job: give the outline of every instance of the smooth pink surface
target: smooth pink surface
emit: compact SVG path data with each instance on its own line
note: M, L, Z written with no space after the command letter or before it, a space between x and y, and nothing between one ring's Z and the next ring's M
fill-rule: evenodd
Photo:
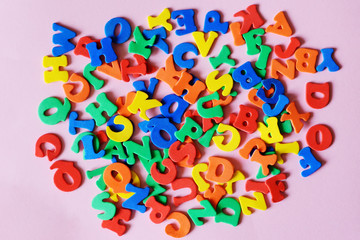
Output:
M306 146L305 135L308 128L320 123L330 126L335 134L332 147L315 155L325 163L315 174L307 178L300 177L299 156L291 155L286 156L286 162L282 167L288 175L286 197L283 201L275 204L271 203L267 211L256 210L251 216L242 215L238 227L217 223L210 217L203 226L193 228L187 239L359 239L360 205L358 143L360 114L358 104L360 85L358 78L360 33L358 23L360 1L316 1L312 0L292 1L281 0L265 1L208 1L204 0L160 1L16 1L2 0L0 9L1 37L1 70L2 86L0 90L2 136L0 145L2 150L0 214L0 239L119 239L115 233L101 228L101 221L96 215L101 212L91 208L92 198L99 193L94 180L86 179L78 190L68 193L60 192L53 183L53 171L49 169L51 164L46 158L38 158L34 156L35 141L42 135L49 132L60 134L64 141L64 150L58 159L76 161L83 172L110 163L104 160L83 161L82 154L74 154L70 148L75 137L69 135L67 122L52 126L42 124L37 115L38 104L45 98L51 96L64 97L61 83L44 84L43 77L42 57L51 54L52 22L58 22L77 31L76 41L82 36L104 37L104 24L113 17L124 17L130 20L133 28L138 25L147 29L147 15L158 15L166 6L172 10L195 8L198 28L203 29L203 20L207 12L215 9L221 11L224 21L236 21L232 14L254 3L259 4L259 10L266 21L265 26L273 23L273 17L280 11L286 11L295 31L294 35L302 39L303 47L318 49L329 47L336 48L335 55L342 69L334 74L327 71L315 74L300 73L294 81L285 80L288 95L295 96L303 111L310 111L314 114L299 135L292 134L287 140L301 140L301 147ZM144 214L136 213L128 224L130 228L123 239L173 239L166 235L164 230L169 221L156 225L149 220L149 211ZM305 102L305 83L310 82L332 82L332 96L329 106L320 110L311 109ZM104 88L91 94L91 98L86 103L77 105L75 109L83 113L82 118L89 118L84 109L101 92L112 92L109 99L113 100L131 90L132 86L102 75L108 81ZM246 55L246 46L234 47L231 34L227 33L217 40L209 56L216 56L224 44L230 45L238 66L249 60L257 59ZM227 156L241 164L234 164L250 178L255 178L258 166L250 161L238 160L237 150L231 153L224 153L214 146L207 149L202 162L212 155ZM70 53L71 63L67 68L70 72L80 73L89 60L81 56L75 56ZM202 80L212 70L207 60L199 57L194 71ZM172 30L168 41L172 50L179 42L193 41L190 35L179 37ZM280 43L287 44L288 38L271 35L265 39L268 44ZM152 60L159 67L164 65L166 55L157 50ZM234 198L246 194L243 181L236 184ZM180 206L181 210L200 207L194 200ZM246 102L246 93L242 90L234 105ZM163 83L157 96L164 96L171 90ZM129 41L118 50L124 58ZM242 134L242 144L250 138ZM144 174L140 165L135 168ZM234 106L233 112L239 110ZM178 194L169 190L172 195ZM173 20L173 26L178 26Z

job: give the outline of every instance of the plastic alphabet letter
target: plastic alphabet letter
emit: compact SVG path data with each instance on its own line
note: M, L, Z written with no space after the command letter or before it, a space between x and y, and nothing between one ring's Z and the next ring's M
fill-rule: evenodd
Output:
M251 88L260 83L262 79L257 75L250 62L249 61L247 62L235 69L235 70L232 75L233 79L235 82L239 82L242 88L246 90L247 90Z
M172 124L168 118L151 118L147 126L151 132L151 135L150 135L152 142L155 146L159 148L166 149L170 147L173 143L177 141L177 139L174 134L177 130L177 128ZM165 132L169 137L169 139L164 138L161 134Z
M214 69L218 68L220 65L225 63L231 66L235 66L236 64L235 60L229 58L231 53L231 52L228 46L226 45L224 45L221 50L218 56L216 57L210 57L209 60L210 63L213 68Z
M274 48L274 51L277 56L284 59L284 58L288 58L292 56L295 52L297 48L301 45L300 41L295 37L291 37L290 40L290 42L286 50L283 50L281 46L280 45L276 45Z
M136 154L146 159L150 160L151 158L150 139L150 137L148 136L143 136L142 139L143 145L141 145L132 141L127 141L122 144L125 146L127 154L128 154L127 163L127 164L132 165L136 164L135 163L135 158L134 154Z
M331 72L335 72L339 70L340 68L333 59L332 56L334 49L332 48L325 48L320 50L322 54L323 58L323 62L316 67L316 71L320 72L323 71L326 67Z
M121 44L125 42L130 38L131 34L131 26L127 20L123 18L119 17L115 17L117 18L113 18L107 22L104 29L106 37L110 37L114 43ZM116 27L119 25L120 25L120 31L118 35L116 37L115 34Z
M41 121L46 124L50 125L54 125L62 121L65 121L71 109L71 104L67 98L64 98L64 105L58 98L52 97L48 97L41 102L38 109L38 115ZM45 112L55 107L57 111L54 113L49 115Z
M65 67L68 65L67 56L65 55L60 55L62 56L54 57L44 56L43 59L43 67L48 68L48 67L52 67L53 71L44 71L44 79L45 83L50 83L54 82L59 81L67 82L69 77L68 72L66 71L60 70L60 67Z
M279 79L279 74L277 73L280 73L285 76L291 80L293 80L295 77L295 60L290 59L286 60L286 64L285 65L278 59L272 59L271 64L271 77L274 78Z
M222 94L223 96L227 96L230 94L233 87L233 80L230 74L225 74L216 79L216 77L219 73L220 72L216 70L212 72L207 75L205 83L209 91L214 92L218 91L220 89L224 89L222 90Z
M289 105L289 99L284 95L279 95L278 98L278 100L273 108L270 107L272 106L268 103L264 103L262 106L263 111L265 114L266 115L270 117L274 117L280 114L283 110L288 103Z
M226 124L221 123L218 125L217 132L220 133L228 131L231 132L231 139L227 141L229 142L226 144L224 144L225 137L223 136L214 136L212 139L217 147L222 150L225 151L229 152L234 150L239 146L241 139L240 133L239 133L237 129L230 125L226 125Z
M96 90L98 90L102 88L105 82L104 81L104 80L99 79L93 75L92 76L92 72L96 70L98 68L91 66L90 62L89 64L86 65L83 72L83 75L87 80L95 89Z
M72 92L75 87L75 84L69 83L67 83L63 84L63 88L66 96L69 100L73 102L78 103L85 101L89 97L90 93L90 86L88 81L83 77L75 73L73 73L70 77L69 81L70 80L72 82L81 82L83 86L83 87L77 94L73 94Z
M248 208L250 207L261 210L266 210L267 208L263 193L259 192L254 192L253 194L256 199L256 200L247 197L241 196L240 195L239 200L241 207L242 210L245 215L251 215L252 213Z
M131 182L131 172L129 168L129 167L122 163L118 162L117 163L113 163L106 167L103 174L103 178L106 185L113 190L114 193L129 193L126 189L126 185ZM117 172L115 176L119 174L121 177L120 181L118 179L114 177L113 172Z
M210 11L206 14L204 26L204 32L206 33L212 31L218 31L222 33L222 34L226 34L228 30L229 24L228 22L221 22L221 16L219 12L214 10L212 11Z
M216 211L209 201L210 200L204 200L200 202L200 205L205 209L189 209L188 212L189 215L192 220L196 226L200 226L204 224L204 222L198 218L203 217L215 217L216 215Z
M133 33L134 39L136 41L131 41L129 44L128 51L129 53L133 53L138 54L142 56L146 59L147 59L150 57L151 53L151 49L147 47L150 47L154 45L156 38L156 36L153 36L151 39L147 40L143 35L140 30L138 26L137 26L134 31Z
M94 147L94 136L89 134L90 135L84 135L81 139L82 142L84 147L84 156L83 154L84 160L97 159L102 157L105 155L105 151L104 150L100 150L100 151L96 153L95 151L95 147L96 149L100 148L98 146Z
M155 17L149 16L147 17L149 28L152 29L157 26L161 26L165 28L168 31L172 31L173 27L171 23L168 22L171 16L170 10L167 8L165 8L159 15Z
M249 159L249 157L253 149L257 149L262 153L266 152L267 147L265 143L262 139L258 138L253 138L249 140L242 149L240 149L239 153L241 157L246 158L244 159Z
M120 80L122 80L122 74L120 66L120 64L119 60L116 60L110 63L111 64L104 63L96 68L96 70L114 78Z
M229 224L235 227L239 224L240 217L241 211L241 207L239 203L236 199L227 197L229 198L223 198L218 204L217 209L216 207L217 214L215 217L215 222L217 223L221 222ZM233 209L234 213L233 215L225 214L222 210L226 208L228 208Z
M175 141L170 147L168 153L172 161L176 162L180 162L186 160L186 163L191 166L193 165L195 160L197 156L197 150L194 144L195 143L189 142L184 144L185 145L180 145L182 144L180 141Z
M175 179L171 184L172 191L173 190L177 190L181 189L186 188L190 189L190 194L180 197L173 197L173 202L175 206L178 206L185 202L189 201L196 198L197 192L197 186L193 179L191 178L177 178L179 179Z
M153 108L157 107L162 106L162 103L159 101L155 99L148 99L148 95L145 93L141 91L137 91L132 103L128 106L128 109L131 113L136 114L140 109L140 114L139 116L143 119L147 121L149 121L149 117L146 115L146 111Z
M267 176L268 175L270 171L269 170L268 165L274 165L277 161L277 156L276 154L264 155L260 154L259 150L257 149L256 149L251 157L251 161L258 162L261 166L263 175Z
M234 17L241 17L245 20L242 23L241 34L247 33L250 29L252 25L253 28L258 28L262 26L265 22L266 21L262 18L257 10L257 5L253 4L253 5L248 6L246 10L243 10L238 12L234 14Z
M158 224L162 222L166 219L170 212L170 206L168 205L164 205L158 202L154 196L150 196L152 197L149 197L145 204L145 206L152 209L149 216L152 222L156 224Z
M87 44L86 47L89 53L91 61L91 66L96 67L102 65L102 60L101 62L100 56L104 56L105 57L105 61L106 63L110 63L116 60L117 60L117 56L114 51L112 45L112 39L108 37L107 37L100 40L101 47L99 50L96 42L92 42Z
M282 142L283 138L283 137L280 132L278 125L278 119L275 117L270 117L266 120L267 126L264 124L260 122L258 122L258 130L261 134L261 139L265 141L266 143L270 144L280 142Z
M270 98L266 96L265 91L263 88L259 88L257 92L257 96L263 101L266 103L272 104L276 104L278 101L280 95L284 94L285 90L283 85L279 80L272 78L268 79L266 79L262 81L263 86L266 90L270 90L273 85L274 89L274 92Z
M166 28L162 27L160 28L159 28L151 30L143 30L143 35L144 35L146 39L151 39L154 35L156 38L153 47L156 47L163 51L167 54L169 54L169 47L167 43L163 40L167 38L167 34L165 29Z
M69 41L71 39L75 37L76 33L67 28L56 23L53 23L52 27L54 31L61 31L61 33L58 33L54 34L52 40L54 44L57 44L61 46L56 46L52 48L52 53L54 57L57 57L66 53L74 49L75 45Z
M194 180L198 187L199 192L203 192L209 188L210 186L210 184L208 183L201 177L200 172L206 172L208 169L208 165L205 163L200 163L196 165L195 165L192 170L192 176Z
M330 100L330 84L329 82L323 83L316 83L308 82L306 85L306 101L309 106L316 109L321 109L328 105L328 104ZM322 94L322 97L316 97L314 93L318 93Z
M146 82L141 80L133 82L133 85L136 91L141 91L146 93L151 99L157 86L159 81L155 78L150 78L150 82L148 88L146 88L145 83Z
M176 46L173 52L174 61L179 67L184 68L190 69L194 67L195 63L194 59L190 59L186 60L183 59L184 55L188 52L191 52L197 55L199 54L198 50L194 44L186 42L182 43L180 43L180 44Z
M168 224L165 228L165 232L166 234L175 238L180 238L184 237L190 232L191 228L191 223L188 217L184 213L178 212L173 212L167 217L168 221L170 219L175 219L179 223L179 227L174 227L174 224Z
M333 136L331 131L328 126L322 124L318 124L311 127L308 131L306 135L306 141L310 148L317 151L322 151L326 149L331 146L333 140ZM317 135L321 134L321 138ZM317 138L318 139L320 140L318 142Z
M115 215L116 211L116 207L113 203L107 202L102 201L110 197L110 194L107 192L103 192L94 197L94 198L92 201L92 208L99 210L103 210L104 212L97 215L99 219L104 220L108 220L112 219Z
M287 37L290 37L293 33L293 32L290 25L289 24L284 12L282 11L281 10L274 18L275 22L276 21L275 25L270 25L266 28L266 32L270 32L273 33Z
M197 139L201 137L203 133L202 128L200 125L195 122L192 118L186 116L184 125L176 132L175 133L176 138L182 142L186 141L185 140L185 137L188 136L192 139ZM192 130L195 128L195 131Z
M301 172L302 177L307 177L314 173L315 172L320 168L322 164L314 157L311 151L310 147L306 147L302 149L301 149L298 154L300 156L304 158L300 160L300 166L305 170Z
M120 236L124 235L127 229L125 224L120 223L120 220L122 220L126 222L130 221L131 215L131 210L117 207L117 212L114 217L110 220L103 220L102 224L102 228L105 228L117 233L118 236Z
M150 188L148 187L143 188L137 187L130 183L129 182L126 186L126 191L130 192L134 192L134 195L133 195L122 203L122 207L139 211L139 212L144 213L146 210L146 206L142 205L139 205L139 203L143 201L149 194L150 190Z
M177 22L180 27L185 27L185 29L179 29L175 31L176 36L180 36L188 34L193 32L197 30L197 28L194 21L194 15L195 13L193 9L185 9L183 10L177 10L172 12L171 14L171 18L173 19L177 19Z
M263 35L265 32L265 30L260 28L258 29L254 29L242 35L246 43L247 49L247 54L249 55L253 55L257 54L261 52L261 49L257 47L258 46L260 47L262 44L262 38L259 36L254 37L256 36L254 35Z
M127 118L123 116L119 115L118 115L114 117L114 125L119 125L123 126L123 129L119 131L114 131L110 125L109 127L109 123L108 121L108 125L106 128L106 133L108 137L112 140L116 142L124 142L130 139L130 138L133 134L134 129L133 126L132 122Z
M191 74L187 72L183 72L180 77L180 78L175 84L172 88L175 94L183 97L185 101L189 102L190 104L194 104L197 100L201 92L206 89L206 85L201 81L199 80L194 83L195 84L190 83L194 80L194 78ZM185 90L186 90L186 92L184 96L183 93Z
M175 179L177 174L177 170L175 164L168 158L167 158L162 161L162 165L163 165L169 170L165 173L160 173L158 169L157 168L157 164L156 162L152 165L151 170L151 175L156 182L162 185L166 185L172 183Z
M304 122L308 121L311 115L311 113L299 113L296 107L295 102L291 102L286 109L286 110L288 113L283 114L280 119L280 121L285 122L283 121L290 120L293 127L296 133L299 133L301 130L303 126L303 122L301 120L306 121Z
M318 50L311 49L305 48L299 48L295 51L296 65L296 69L301 72L316 73L315 65L316 63L318 52Z
M218 33L211 31L207 34L209 35L207 40L205 40L205 34L204 32L196 31L197 32L193 32L192 35L199 50L200 54L202 57L206 57L208 54L214 42L218 36Z
M279 164L283 164L284 161L281 155L287 153L292 153L297 155L299 151L299 143L296 141L289 143L276 143L275 147L275 151L277 155L278 159L277 161Z
M209 165L207 173L205 176L206 179L210 181L221 183L225 183L229 181L232 177L234 173L234 167L233 165L228 159L220 157L216 157L212 156L213 157L209 157ZM219 176L218 174L217 176L217 169L221 164L223 166L222 171Z
M106 118L102 115L105 111L109 117L116 113L117 109L117 106L110 101L107 97L106 93L100 93L96 98L97 103L98 101L99 107L95 107L97 106L93 103L91 103L86 107L85 111L91 115L91 116L95 121L97 126L101 126L107 122Z
M86 49L86 45L91 42L96 42L100 44L100 40L94 40L90 37L88 36L84 36L79 39L74 50L74 54L77 55L81 55L85 57L90 58L90 56L88 50Z
M76 164L72 161L57 160L55 163L51 165L50 169L57 169L56 173L54 175L54 182L57 188L61 190L62 191L68 192L73 191L79 188L82 182L82 176L79 170L75 165ZM64 174L65 175L69 176L72 180L69 182L64 178Z
M162 101L163 105L161 106L160 107L161 114L165 117L170 119L171 120L176 123L181 123L181 120L183 115L190 104L184 100L180 97L174 94L170 94L166 96L162 99ZM176 110L172 111L171 110L171 106L177 102L177 106Z
M35 147L35 156L39 157L43 157L48 156L48 160L51 161L59 156L62 150L62 144L60 139L58 135L50 133L49 133L42 135L37 141ZM45 151L41 148L44 147L45 147L45 143L49 143L54 146L54 149L53 150L47 149Z
M233 126L240 130L244 131L251 134L257 130L258 126L257 127L258 112L256 109L240 104L239 108L240 108L239 112L235 119L233 123Z
M218 92L217 92L212 93L212 94L199 98L197 104L197 110L199 115L203 118L208 118L223 117L224 114L221 106L219 105L208 108L206 108L203 106L204 104L213 100L219 100L220 98Z

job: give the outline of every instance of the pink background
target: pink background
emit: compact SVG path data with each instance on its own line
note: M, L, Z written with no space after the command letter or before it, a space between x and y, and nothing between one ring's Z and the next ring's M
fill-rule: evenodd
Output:
M51 54L52 22L58 22L77 31L75 42L82 36L104 37L104 24L113 17L124 17L130 20L132 27L139 26L147 28L147 15L157 15L166 7L175 10L190 8L196 9L197 26L202 30L204 18L207 12L214 9L222 12L224 21L237 21L232 14L254 3L259 4L259 11L266 20L265 27L273 23L273 17L280 11L285 10L294 28L294 34L303 40L302 46L317 49L329 47L336 48L335 55L342 69L335 73L324 72L313 74L300 73L294 81L286 79L287 93L295 98L303 111L312 111L313 115L300 134L289 136L286 140L298 140L305 146L305 134L310 126L320 123L330 125L335 134L334 143L329 149L315 154L324 164L316 173L306 179L300 176L299 156L291 155L285 156L287 162L281 167L288 175L286 197L281 203L271 203L266 211L257 210L250 216L242 215L238 227L214 222L214 218L208 218L202 227L194 227L186 239L345 239L358 239L360 218L359 160L355 152L358 148L359 120L358 96L360 88L360 82L357 78L360 34L358 20L360 1L349 1L345 4L341 1L316 1L312 0L292 1L283 0L263 1L207 1L203 0L161 1L56 1L26 1L2 0L0 5L1 47L1 76L3 85L0 89L2 134L0 146L2 150L0 214L0 239L119 239L116 234L101 227L101 221L96 215L101 212L91 208L92 198L99 193L94 180L86 179L78 190L68 193L61 192L53 184L53 172L49 168L51 164L46 158L35 158L34 153L35 141L43 134L50 132L59 134L64 141L64 150L58 159L76 161L83 172L102 166L110 162L103 160L84 161L81 154L75 154L70 150L74 137L67 132L68 122L52 126L42 124L37 115L38 104L45 98L50 96L65 97L60 82L45 85L43 77L42 57ZM165 234L164 229L170 220L157 225L150 222L148 210L145 214L135 213L124 239L172 239ZM326 108L314 111L305 102L305 82L332 82L332 100ZM107 82L104 88L92 94L85 104L78 104L75 109L84 113L83 118L90 118L83 110L101 92L112 92L109 99L114 100L132 90L131 84L125 84L103 75ZM213 146L206 150L202 162L212 155L224 156L241 163L234 165L244 172L248 178L255 178L258 165L238 158L237 150L228 154ZM219 37L208 56L216 56L224 44L230 45L233 52L231 56L237 60L237 66L254 59L246 55L246 46L234 47L229 33ZM71 64L66 68L71 72L81 72L88 60L80 56L76 57L70 53ZM203 80L211 70L207 59L198 59L194 71ZM168 41L172 50L179 42L192 41L191 36L177 37L172 30ZM266 43L272 45L277 43L288 44L288 38L266 35ZM158 66L163 66L166 55L157 50L150 59ZM236 184L233 198L246 194L243 181ZM155 96L160 99L170 91L166 84L162 84ZM237 112L237 105L246 100L246 92L241 90L232 111ZM194 200L181 206L180 210L199 207L198 202ZM243 133L241 145L248 140ZM125 52L129 42L119 49ZM140 172L144 173L141 167L136 167ZM178 25L173 20L173 27ZM127 55L122 51L122 58Z

